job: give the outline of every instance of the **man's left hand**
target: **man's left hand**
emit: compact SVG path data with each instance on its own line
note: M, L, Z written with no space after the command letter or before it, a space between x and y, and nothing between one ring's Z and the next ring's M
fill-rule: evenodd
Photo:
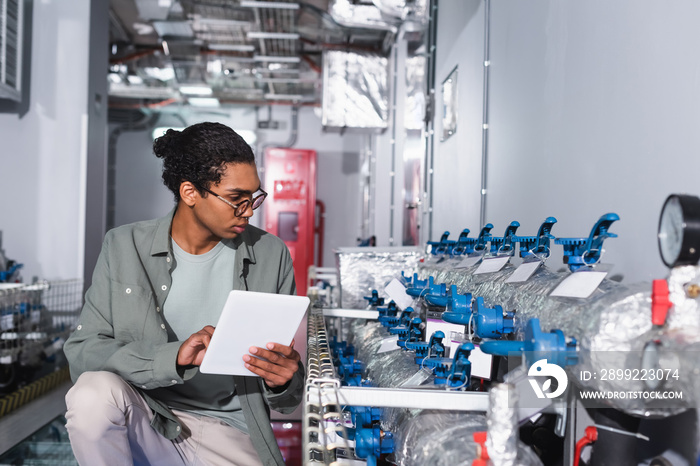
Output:
M289 346L276 343L267 343L266 348L254 347L250 347L249 351L251 355L244 355L243 359L245 363L245 367L252 372L262 377L268 387L274 388L283 386L290 381L298 369L298 363L301 359L299 354L294 348L294 340Z

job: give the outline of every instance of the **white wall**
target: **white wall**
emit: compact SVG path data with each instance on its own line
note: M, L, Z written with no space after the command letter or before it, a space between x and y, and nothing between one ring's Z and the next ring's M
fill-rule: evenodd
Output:
M0 205L0 228L3 232L3 248L9 258L25 264L22 274L26 282L34 276L49 279L83 278L84 214L84 199L80 196L86 182L81 177L85 169L85 155L83 150L85 114L87 104L89 24L90 4L89 0L75 0L68 2L50 1L34 2L31 60L30 110L20 118L16 113L0 114L0 182L4 198Z
M646 0L567 2L551 0L523 2L491 1L491 58L488 182L486 221L493 223L499 236L511 220L521 221L520 234L534 234L541 221L551 214L559 220L552 233L560 237L587 236L596 220L604 213L615 212L622 218L610 229L621 237L607 241L604 261L615 264L614 273L623 273L628 283L666 276L658 255L655 237L659 211L667 195L676 191L699 195L698 177L700 141L700 58L696 50L700 35L694 19L700 16L700 4L687 0L669 3ZM455 233L465 227L478 230L479 181L478 177L481 148L481 83L477 76L483 55L483 2L440 1L437 81L457 63L460 67L460 116L456 141L436 144L435 237L445 228ZM562 259L560 248L551 260L556 268ZM463 68L471 69L472 80L461 73Z
M306 107L299 109L298 137L293 147L317 150L317 198L326 204L324 252L324 266L331 266L335 264L333 249L338 247L355 246L360 230L359 156L363 136L322 133L321 121L313 108ZM152 154L151 131L123 132L117 142L116 175L116 199L115 226L161 216L168 212L174 204L171 192L161 183L161 161ZM189 125L202 121L218 121L235 129L254 129L256 125L256 116L254 107L221 110L221 114L185 114L185 122ZM272 111L272 119L283 122L283 129L258 131L259 149L266 144L284 144L289 140L291 129L291 108L277 105ZM163 116L160 123L182 126L181 122L171 117ZM267 109L260 109L258 115L262 119L267 119ZM257 211L252 223L262 226ZM256 154L258 161L262 155Z

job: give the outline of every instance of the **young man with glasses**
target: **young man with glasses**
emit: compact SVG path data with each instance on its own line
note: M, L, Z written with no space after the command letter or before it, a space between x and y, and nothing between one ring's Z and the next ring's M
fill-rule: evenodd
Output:
M163 182L175 195L176 207L164 218L117 227L106 235L78 325L64 346L75 384L67 395L67 427L74 452L81 465L182 464L284 465L269 423L269 408L290 413L302 400L303 370L298 352L283 342L271 342L264 348L252 348L244 358L247 368L260 377L201 374L198 370L224 303L231 289L288 294L296 294L291 257L282 240L247 224L249 219L268 195L261 188L252 150L232 129L218 123L201 123L179 131L170 130L153 144L156 156L163 159Z

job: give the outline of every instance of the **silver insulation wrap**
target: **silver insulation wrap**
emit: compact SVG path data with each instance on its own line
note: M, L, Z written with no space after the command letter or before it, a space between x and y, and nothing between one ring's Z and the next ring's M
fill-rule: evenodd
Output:
M364 309L367 305L367 301L363 298L370 295L372 290L376 289L380 296L386 296L383 292L386 285L393 279L401 276L401 271L411 271L415 269L423 255L419 248L405 247L389 248L359 248L340 248L336 250L336 264L339 274L341 297L341 307L349 309Z
M548 332L554 329L561 329L566 336L576 338L578 345L579 364L568 368L570 379L576 381L580 388L602 391L643 391L648 389L642 380L602 380L600 376L584 382L575 376L582 371L599 372L604 368L619 368L642 369L642 353L647 342L660 337L660 332L652 330L651 313L651 283L625 285L605 279L591 297L584 299L548 296L570 272L555 273L543 266L525 283L504 283L516 267L509 265L497 273L472 275L477 266L465 269L453 269L460 259L450 259L440 262L432 258L419 266L419 274L423 279L432 275L437 283L456 284L460 293L471 293L475 297L484 297L487 306L501 305L505 311L516 311L514 324L518 338L522 339L526 324L532 318L539 318L542 330ZM606 400L605 404L633 415L663 417L683 411L693 402L689 399L698 390L686 391L682 400L665 400L662 404L642 397ZM687 334L699 334L697 303L692 303L670 310L666 331L677 331L682 327ZM686 271L681 283L690 278L690 271ZM685 345L676 339L672 346ZM672 284L671 291L673 300L674 288Z
M322 124L325 129L340 129L351 128L381 132L388 127L389 110L388 71L388 59L375 54L325 50L323 54L323 79Z

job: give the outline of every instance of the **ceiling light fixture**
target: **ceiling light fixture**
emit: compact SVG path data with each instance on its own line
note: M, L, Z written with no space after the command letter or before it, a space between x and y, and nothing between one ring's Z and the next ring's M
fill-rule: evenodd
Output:
M300 36L298 33L289 33L267 32L261 32L249 31L247 35L248 40L263 39L273 39L294 40L298 40Z
M208 47L210 50L219 51L228 51L249 52L254 52L255 48L253 45L231 44L209 43Z
M220 101L216 98L196 97L192 97L187 99L188 103L192 106L199 107L206 107L210 108L215 107L220 107Z
M213 91L212 91L211 87L205 86L197 86L194 85L190 86L179 86L179 90L181 94L190 95L207 96L212 95Z
M255 61L264 62L289 63L300 63L300 57L296 56L270 56L256 55L253 57Z
M239 5L240 7L249 8L277 9L297 10L301 7L296 3L257 1L250 1L242 0Z
M287 100L298 101L302 100L304 96L299 94L279 94L269 93L264 95L264 98L270 100Z

